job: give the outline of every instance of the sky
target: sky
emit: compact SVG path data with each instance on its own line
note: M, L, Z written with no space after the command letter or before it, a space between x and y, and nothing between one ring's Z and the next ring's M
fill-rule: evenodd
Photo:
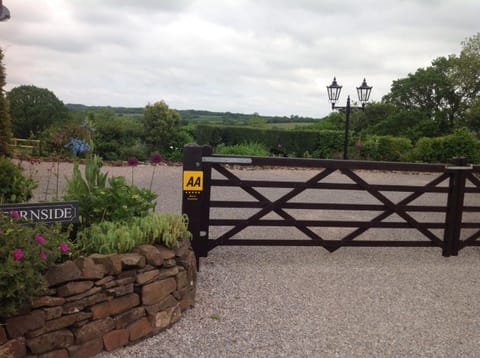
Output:
M480 31L480 0L176 0L3 0L3 5L10 9L11 19L0 23L0 46L3 50L7 77L6 91L20 85L33 85L51 90L63 103L78 103L87 105L141 107L163 99L171 108L286 116L296 115L320 118L331 112L326 90L335 75L343 89L338 105L344 105L349 94L353 100L357 98L356 89L365 77L373 88L371 100L378 101L389 92L392 82L431 64L435 58L460 53L462 41Z

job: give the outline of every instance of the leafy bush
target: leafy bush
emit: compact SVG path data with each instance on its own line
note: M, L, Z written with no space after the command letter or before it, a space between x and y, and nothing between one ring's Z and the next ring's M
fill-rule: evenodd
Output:
M476 163L480 163L480 141L476 139L474 135L467 128L462 128L457 130L452 134L446 136L433 138L421 138L417 143L412 153L412 160L417 161L428 162L447 163L451 162L452 158L462 156L467 158L469 162Z
M187 230L188 224L187 217L179 214L161 213L151 213L144 217L134 217L126 221L105 221L94 224L78 233L76 244L80 254L85 255L96 253L107 254L128 252L138 245L158 243L171 248L176 247L178 238L189 237L190 235Z
M4 157L0 157L0 203L16 203L28 201L32 196L32 191L37 187L37 183L32 178L28 178L23 175L21 168L13 163L8 159Z
M360 152L361 158L366 160L385 161L402 161L406 159L412 148L412 144L409 138L396 137L388 135L386 136L373 136L367 137L367 140L361 145Z
M124 177L113 177L107 180L108 173L102 173L100 169L102 165L101 160L98 156L94 156L86 161L85 170L85 177L83 177L80 171L78 161L74 162L73 174L72 178L67 178L64 199L69 201L71 200L79 202L79 218L82 226L86 226L106 220L125 220L133 216L144 216L155 207L156 194L147 189L140 189L135 186L127 184Z
M13 314L25 304L31 302L34 298L39 296L46 287L46 283L43 274L50 264L61 261L67 258L71 244L68 240L68 232L62 231L61 225L51 225L47 226L40 224L34 225L27 225L23 219L18 219L18 212L12 211L10 215L0 213L0 303L0 317Z
M269 152L264 144L253 142L247 143L228 146L221 144L215 148L215 154L237 155L258 156L269 156Z

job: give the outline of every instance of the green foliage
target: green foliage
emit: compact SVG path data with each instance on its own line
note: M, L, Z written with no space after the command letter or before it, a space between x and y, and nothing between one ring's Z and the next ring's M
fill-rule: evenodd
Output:
M149 151L159 151L163 153L167 153L169 148L174 145L173 140L179 128L181 118L178 112L169 108L167 104L163 101L156 102L152 105L146 105L144 112L144 118L143 122L144 128L144 137Z
M125 221L105 221L94 224L80 232L77 237L77 243L78 253L82 255L88 255L94 253L108 254L129 252L135 247L142 244L161 244L167 247L172 248L176 247L178 238L190 237L190 233L187 231L188 221L186 217L179 214L163 213L151 213L143 217L134 217Z
M127 157L134 156L143 161L147 158L146 148L141 139L143 135L143 125L139 122L128 118L115 116L113 112L113 116L106 119L100 119L100 115L95 115L96 141L96 153L106 160L127 160Z
M215 146L221 143L227 146L231 146L251 142L260 143L273 152L280 146L283 152L293 156L302 156L305 152L316 153L315 156L322 157L331 157L342 150L343 140L343 131L319 130L291 130L265 129L231 126L216 126L198 125L195 134L196 141L200 144L208 144Z
M66 178L67 183L64 198L66 200L74 200L79 202L79 216L82 226L86 226L106 220L124 220L133 216L144 216L155 207L155 203L156 195L148 189L140 189L135 186L127 184L124 177L113 177L107 180L108 173L101 173L101 159L97 156L93 156L93 158L87 159L85 167L85 175L83 177L80 171L78 161L74 162L73 174L71 178Z
M0 157L0 203L18 203L28 201L32 196L32 191L37 187L37 183L31 178L25 177L22 172L21 168L13 163L8 159L4 157Z
M450 163L454 157L466 157L470 163L480 163L480 142L467 128L462 128L457 130L452 134L446 136L433 138L422 138L416 143L416 147L412 152L412 160L417 161L437 163Z
M46 286L43 274L50 264L67 259L69 254L68 250L72 245L68 240L68 232L62 230L61 225L28 225L22 220L10 215L0 213L0 303L0 317L14 314L25 304L29 303L35 298L41 295Z
M269 156L270 154L266 147L263 144L254 142L248 142L248 143L232 145L233 146L226 146L221 144L215 148L215 153L218 154L235 155L258 156Z
M29 85L24 85L13 88L7 95L10 106L10 113L14 135L19 138L28 138L32 132L35 136L39 136L41 132L50 126L65 120L68 115L68 110L60 100L50 90Z
M388 136L369 136L365 142L361 146L360 151L361 159L380 161L404 161L412 149L412 142L407 138Z
M9 143L12 136L11 121L9 113L8 103L5 96L3 88L6 83L6 77L5 68L3 64L3 52L0 47L0 156L10 154Z

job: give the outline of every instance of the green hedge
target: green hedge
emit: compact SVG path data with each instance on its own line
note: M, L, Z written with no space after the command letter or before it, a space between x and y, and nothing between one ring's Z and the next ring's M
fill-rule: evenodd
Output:
M411 151L413 147L410 139L406 138L387 135L388 136L371 136L367 137L366 141L360 145L360 159L366 160L385 161L404 161L408 160Z
M452 134L446 136L431 138L421 138L416 144L411 156L411 160L434 163L450 163L454 157L466 157L470 163L480 163L480 141L476 138L472 132L465 128L462 128L457 130Z
M314 157L321 158L330 158L343 151L343 131L327 130L314 131L312 130L289 130L227 126L197 125L194 135L198 144L208 144L214 146L221 144L228 146L232 146L250 142L261 143L271 151L275 152L280 148L285 153L291 156L301 157L308 153L312 153Z

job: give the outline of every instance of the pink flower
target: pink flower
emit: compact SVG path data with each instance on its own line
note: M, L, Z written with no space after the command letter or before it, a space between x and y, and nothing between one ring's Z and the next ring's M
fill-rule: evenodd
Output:
M38 243L43 244L45 243L45 240L43 236L37 234L35 237L35 239Z
M63 243L60 243L59 247L62 252L66 252L70 249L69 248L67 244L62 242Z
M15 261L21 260L24 256L22 249L18 249L18 248L14 250L14 257Z
M42 260L47 260L47 256L44 251L40 251L40 254L39 255Z
M20 218L20 216L19 212L15 210L11 210L10 213L11 216L16 219Z

